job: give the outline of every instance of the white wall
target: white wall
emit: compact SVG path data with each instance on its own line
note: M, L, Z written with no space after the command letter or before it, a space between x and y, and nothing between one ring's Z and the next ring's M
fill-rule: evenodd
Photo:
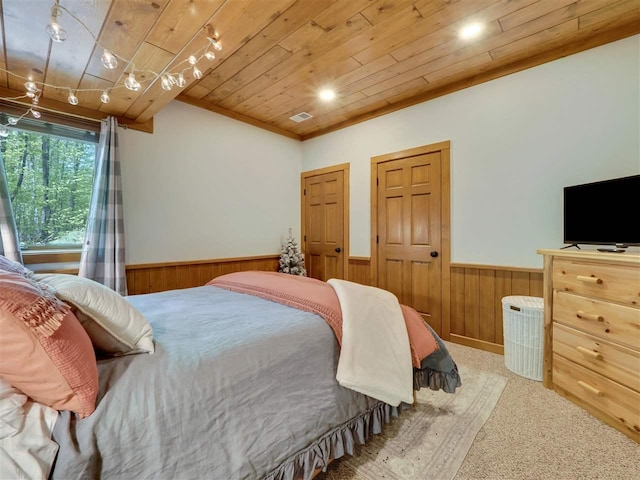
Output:
M119 134L122 172L127 264L132 264L261 255L278 253L290 226L299 240L300 207L299 186L301 166L301 146L300 142L176 101L171 103L156 115L153 134L121 129Z
M640 173L640 119L639 36L635 36L451 94L338 131L303 142L303 171L346 162L351 162L350 256L370 256L370 157L446 140L451 140L452 192L452 262L531 267L540 267L542 263L536 248L556 248L562 245L562 190L564 186Z

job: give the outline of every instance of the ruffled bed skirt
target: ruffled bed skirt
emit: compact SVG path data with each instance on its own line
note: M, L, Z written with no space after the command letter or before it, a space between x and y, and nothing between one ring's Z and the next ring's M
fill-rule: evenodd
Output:
M338 459L346 454L353 455L356 442L361 446L375 434L381 433L383 426L389 423L392 417L397 417L400 411L408 406L402 403L399 407L393 407L380 401L377 405L326 434L304 450L293 455L274 471L267 475L263 480L310 480L317 469L326 469L330 460ZM456 364L450 372L442 372L427 368L418 369L414 368L414 389L427 388L453 393L462 384Z
M331 460L340 458L346 454L353 455L356 443L362 445L375 434L381 433L383 426L389 423L392 417L397 417L402 406L396 408L381 402L372 408L329 432L303 451L297 453L286 461L277 469L265 477L265 480L292 480L296 479L310 480L315 470L320 468L325 469Z
M449 372L444 372L435 370L428 368L424 368L420 369L414 368L414 390L418 390L421 388L428 388L432 390L442 390L448 393L454 393L456 389L462 385L462 384L457 367L454 363L453 369Z

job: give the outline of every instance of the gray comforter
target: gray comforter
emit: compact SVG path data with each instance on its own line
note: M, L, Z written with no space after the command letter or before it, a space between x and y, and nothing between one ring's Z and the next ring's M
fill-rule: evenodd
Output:
M151 355L143 354L98 361L100 384L97 409L91 416L82 420L68 412L62 412L55 427L54 439L61 447L51 478L67 480L82 478L137 479L256 479L268 476L324 435L369 410L379 408L379 402L339 386L335 379L339 351L332 329L319 316L251 296L206 286L197 288L130 297L129 301L144 314L153 326L157 352Z

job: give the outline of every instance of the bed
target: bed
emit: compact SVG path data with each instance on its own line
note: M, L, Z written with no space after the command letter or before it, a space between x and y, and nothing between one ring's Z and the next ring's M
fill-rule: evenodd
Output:
M399 413L399 408L341 386L335 379L341 350L334 330L321 315L253 295L214 285L128 297L128 301L146 317L153 329L155 353L98 359L99 386L96 411L84 419L68 411L61 412L54 428L53 439L60 447L51 475L52 480L81 478L138 479L208 478L217 479L309 479L332 460L354 451L354 445L363 443ZM432 356L441 372L432 367L414 370L414 384L453 391L461 383L455 365L438 338L439 348Z

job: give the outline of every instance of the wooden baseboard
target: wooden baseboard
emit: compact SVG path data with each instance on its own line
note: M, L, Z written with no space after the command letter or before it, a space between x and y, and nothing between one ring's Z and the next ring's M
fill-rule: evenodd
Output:
M473 338L463 336L451 333L450 336L449 341L463 345L483 350L502 355L504 355L504 346L497 344Z

